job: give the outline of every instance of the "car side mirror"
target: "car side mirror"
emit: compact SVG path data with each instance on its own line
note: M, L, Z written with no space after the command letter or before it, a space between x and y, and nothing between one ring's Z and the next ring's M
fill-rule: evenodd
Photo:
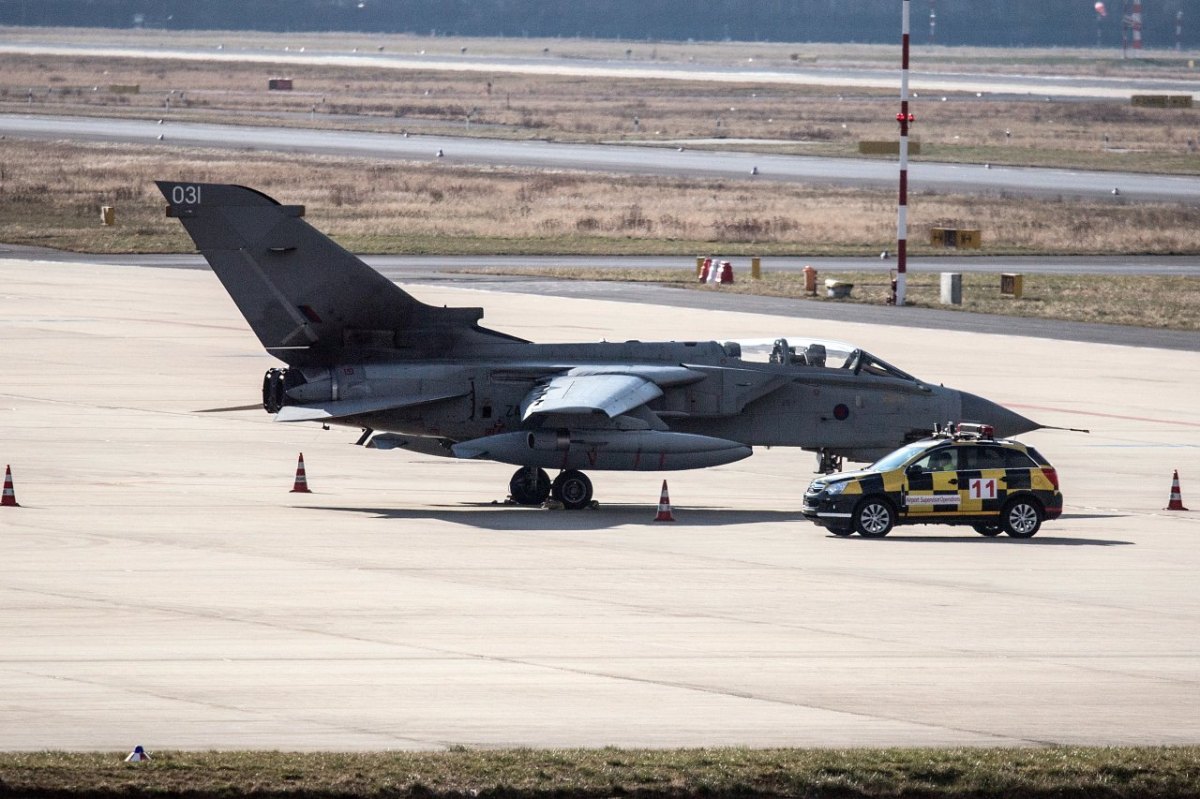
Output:
M920 465L916 464L912 464L905 468L905 474L910 476L922 474L924 470Z

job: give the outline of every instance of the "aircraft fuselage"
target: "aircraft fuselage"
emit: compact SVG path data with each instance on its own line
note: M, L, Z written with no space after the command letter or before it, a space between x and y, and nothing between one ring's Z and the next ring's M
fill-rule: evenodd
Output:
M629 342L585 344L506 344L490 357L474 359L366 362L302 368L305 382L288 390L287 404L297 410L306 404L369 402L373 398L411 397L422 400L406 406L328 419L332 423L458 443L506 433L561 430L666 431L712 437L748 446L790 446L824 450L856 460L871 459L960 416L959 392L898 377L853 372L850 368L744 361L716 342ZM625 414L612 419L597 413L592 425L577 415L559 419L551 412L531 422L525 418L531 393L547 378L570 369L613 374L633 374L658 368L678 370L678 378L660 381L662 395L644 404L651 414ZM724 461L696 457L679 461L694 464L675 468L692 468ZM632 468L625 460L618 464L589 463L590 468ZM517 463L512 456L494 459Z

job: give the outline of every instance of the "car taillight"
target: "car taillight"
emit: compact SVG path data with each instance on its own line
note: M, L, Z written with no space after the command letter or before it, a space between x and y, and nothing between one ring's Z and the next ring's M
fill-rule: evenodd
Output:
M1056 469L1052 467L1043 467L1041 470L1046 479L1050 482L1055 490L1059 490L1059 484Z

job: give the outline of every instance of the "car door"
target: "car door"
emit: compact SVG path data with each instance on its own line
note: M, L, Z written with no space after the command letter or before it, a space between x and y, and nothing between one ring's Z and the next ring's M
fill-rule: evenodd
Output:
M905 469L905 490L903 496L904 511L911 521L933 521L959 515L961 511L962 495L958 471L961 447L948 445L944 447L938 447L924 454Z
M1006 466L1005 450L999 445L980 444L961 448L958 479L962 492L962 515L975 515L994 516L998 514L1010 488Z

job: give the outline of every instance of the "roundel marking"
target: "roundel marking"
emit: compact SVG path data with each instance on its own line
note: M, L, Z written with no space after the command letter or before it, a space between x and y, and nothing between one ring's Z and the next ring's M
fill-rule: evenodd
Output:
M840 403L834 407L833 412L834 418L840 421L846 420L850 414L849 408L846 404Z

